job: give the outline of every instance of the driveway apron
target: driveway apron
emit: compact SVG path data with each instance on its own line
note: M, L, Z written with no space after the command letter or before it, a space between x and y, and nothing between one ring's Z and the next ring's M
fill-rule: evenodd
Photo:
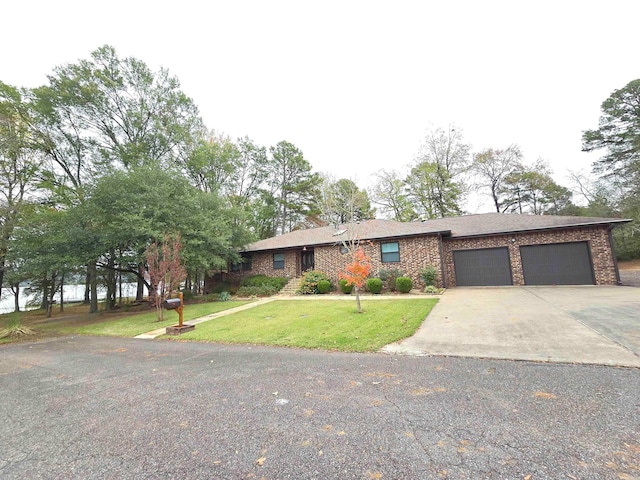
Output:
M640 289L631 287L580 286L576 287L503 287L495 288L461 287L447 290L414 336L383 348L384 352L420 355L439 355L595 364L640 367Z

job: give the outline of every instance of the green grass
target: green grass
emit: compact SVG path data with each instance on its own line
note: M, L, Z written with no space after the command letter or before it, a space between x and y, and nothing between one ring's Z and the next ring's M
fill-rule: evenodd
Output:
M252 344L271 345L357 352L377 351L383 346L412 335L426 317L436 303L438 299L382 300L368 301L362 301L364 313L358 314L355 302L343 301L277 301L199 324L194 331L180 335L180 339L236 344Z
M80 325L51 326L56 332L103 336L131 337L178 323L178 314L174 311L164 311L164 322L158 322L155 310L154 311L122 317ZM248 303L248 301L229 301L227 302L220 302L186 305L184 310L183 319L185 321L232 308Z

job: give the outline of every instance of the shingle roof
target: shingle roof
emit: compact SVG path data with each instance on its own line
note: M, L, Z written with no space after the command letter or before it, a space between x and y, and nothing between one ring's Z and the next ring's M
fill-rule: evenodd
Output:
M363 221L355 224L339 225L336 229L334 225L295 231L253 243L247 246L244 251L276 250L297 247L336 244L342 240L351 237L366 240L440 234L449 237L469 237L521 232L609 224L628 223L629 219L590 217L526 215L491 213L428 220L423 222L401 222L377 219ZM337 235L341 231L345 232Z

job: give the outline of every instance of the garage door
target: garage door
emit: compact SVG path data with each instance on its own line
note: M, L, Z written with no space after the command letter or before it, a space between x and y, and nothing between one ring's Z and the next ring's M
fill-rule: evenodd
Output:
M520 248L525 285L571 285L594 284L594 277L588 242L573 242L569 243L524 246Z
M488 286L511 285L512 279L508 248L499 248L478 249L470 250L458 250L453 252L456 283L459 286Z

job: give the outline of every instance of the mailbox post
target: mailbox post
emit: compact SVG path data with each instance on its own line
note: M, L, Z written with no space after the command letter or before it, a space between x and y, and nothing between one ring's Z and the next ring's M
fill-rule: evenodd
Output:
M165 300L163 304L164 308L168 310L174 310L178 313L179 317L179 321L178 325L171 326L166 328L166 333L169 335L178 335L187 331L193 330L195 327L195 325L188 325L183 323L183 310L184 306L183 297L183 292L178 292L178 298L173 298Z

